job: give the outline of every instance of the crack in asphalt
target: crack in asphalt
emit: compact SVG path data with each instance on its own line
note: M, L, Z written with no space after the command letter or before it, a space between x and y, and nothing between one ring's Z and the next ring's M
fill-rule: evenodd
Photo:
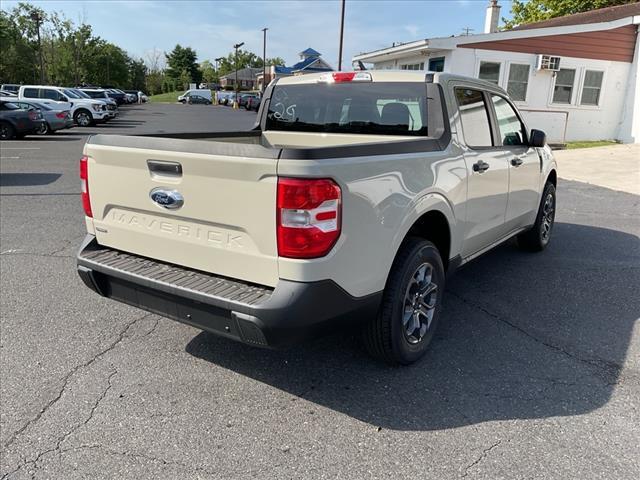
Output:
M211 470L206 467L201 465L185 464L185 463L167 460L147 454L114 450L106 447L100 444L93 444L89 445L82 445L60 450L60 454L87 449L98 449L109 455L135 459L141 459L148 460L153 462L160 463L165 466L173 466L193 471L205 473L209 475L216 475L220 473L218 470Z
M58 438L54 447L42 451L36 454L35 458L30 460L25 460L12 471L3 476L2 479L7 478L17 473L28 465L33 465L34 469L31 473L31 478L34 479L36 475L39 461L46 455L50 453L60 451L63 443L80 428L88 423L93 417L97 409L102 401L106 396L108 392L112 387L112 379L118 372L114 368L107 378L107 385L96 399L90 410L89 414L85 420L80 422L75 425L68 431Z
M483 450L482 454L475 460L470 464L466 466L464 471L461 477L467 477L469 470L478 464L486 458L490 452L501 444L503 440L499 440L493 444L489 447Z
M532 333L486 308L478 303L468 299L453 291L449 290L446 292L463 303L484 313L495 320L500 322L508 326L534 341L542 345L566 356L571 359L600 370L613 380L610 384L617 384L617 381L623 369L622 365L600 358L584 358L573 352L567 350L561 346L551 343L544 339L540 338Z
M0 253L0 256L31 256L49 258L71 258L75 259L77 257L70 255L55 255L51 253L45 253L27 252L9 251L7 252ZM58 252L53 252L56 253Z
M78 365L73 368L61 379L62 385L57 394L49 401L42 408L34 417L30 419L20 428L10 436L3 446L5 450L14 443L17 439L25 430L39 421L45 413L61 399L68 385L71 378L80 370L88 367L112 350L124 339L127 332L133 325L149 316L153 315L151 312L146 314L133 320L126 324L124 328L117 334L115 340L84 363Z

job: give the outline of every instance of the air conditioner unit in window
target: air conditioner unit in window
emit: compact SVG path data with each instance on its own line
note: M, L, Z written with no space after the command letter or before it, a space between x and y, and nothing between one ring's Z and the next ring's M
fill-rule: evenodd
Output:
M560 63L561 57L557 56L545 55L538 55L537 60L536 68L539 70L560 71Z

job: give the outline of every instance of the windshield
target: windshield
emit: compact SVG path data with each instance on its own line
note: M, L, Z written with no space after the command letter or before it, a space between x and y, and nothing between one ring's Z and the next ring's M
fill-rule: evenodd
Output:
M80 90L76 89L71 90L81 98L92 98L84 92Z
M64 94L68 97L76 99L83 98L70 89L63 89Z
M413 82L350 82L348 83L284 85L274 87L269 104L266 121L266 130L362 134L427 136L427 96L425 84Z

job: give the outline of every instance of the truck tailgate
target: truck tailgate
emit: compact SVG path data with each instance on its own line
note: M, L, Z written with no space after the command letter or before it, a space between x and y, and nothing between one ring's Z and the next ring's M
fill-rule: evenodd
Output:
M100 244L123 251L220 275L274 287L278 279L276 232L276 171L278 150L250 144L155 138L98 135L88 139L84 153L88 156L89 188L96 238ZM184 198L181 208L169 209L156 203L150 196L153 189L177 192Z

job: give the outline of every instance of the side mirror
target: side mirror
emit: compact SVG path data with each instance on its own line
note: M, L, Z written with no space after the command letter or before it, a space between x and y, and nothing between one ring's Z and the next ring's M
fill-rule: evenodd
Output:
M540 148L546 146L546 135L542 130L532 129L530 132L529 146L534 147Z
M61 99L61 101L68 102L69 100L66 96L62 96Z

